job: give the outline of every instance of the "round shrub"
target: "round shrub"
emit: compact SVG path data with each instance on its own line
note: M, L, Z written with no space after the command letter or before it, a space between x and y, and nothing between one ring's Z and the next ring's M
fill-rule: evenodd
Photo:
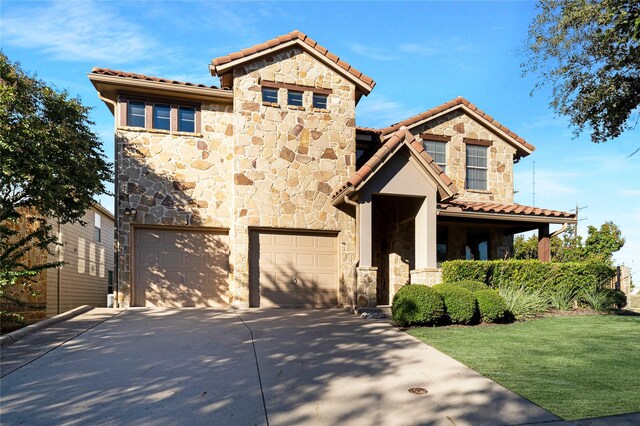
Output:
M452 284L437 284L432 288L442 295L444 301L446 314L451 323L456 324L471 324L477 317L477 303L474 294L465 288Z
M410 284L400 288L393 298L392 309L392 318L399 326L430 325L435 324L443 318L445 310L443 300L439 293L429 287L424 285Z
M507 306L505 300L495 291L490 289L486 289L475 292L474 294L477 300L480 315L483 322L493 323L503 321L507 311Z
M459 281L451 283L452 284L466 289L473 293L478 292L476 291L486 290L490 288L485 284L479 281L471 280L461 280L463 281Z
M612 303L617 309L622 309L626 306L627 302L627 297L625 293L620 290L617 290L611 289L610 292Z

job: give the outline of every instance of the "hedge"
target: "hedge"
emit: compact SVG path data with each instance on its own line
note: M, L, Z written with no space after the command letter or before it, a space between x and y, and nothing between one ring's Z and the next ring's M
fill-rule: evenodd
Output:
M443 263L442 268L443 282L448 283L469 280L481 281L494 289L506 286L526 286L527 288L551 290L560 286L566 286L577 290L590 283L601 283L608 282L615 274L615 269L604 263L595 261L554 263L535 260L503 260L481 261L454 260Z
M445 311L444 303L441 295L430 287L424 285L410 284L400 288L393 298L392 309L392 318L399 326L434 325L443 319Z
M459 281L451 283L452 284L466 289L473 293L477 292L478 291L490 289L487 285L482 282L474 280L462 280L464 281Z
M494 290L487 289L485 290L480 290L474 293L474 295L477 299L478 307L482 321L490 323L499 322L504 320L507 312L507 305L503 298Z

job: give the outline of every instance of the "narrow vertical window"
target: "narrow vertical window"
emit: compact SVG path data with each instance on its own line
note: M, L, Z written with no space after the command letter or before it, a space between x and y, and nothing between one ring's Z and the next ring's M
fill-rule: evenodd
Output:
M98 213L94 213L94 241L97 242L101 242L101 217Z
M487 146L472 145L466 144L466 188L473 190L487 190Z
M314 93L313 94L313 106L314 108L327 109L327 104L328 96L324 94Z
M171 106L166 104L155 104L153 110L153 128L155 129L170 130L171 126L171 121L170 116Z
M180 106L178 112L178 131L185 132L195 132L195 107L184 107Z
M276 88L266 87L262 87L262 102L273 103L277 103L278 101L278 91Z
M446 142L433 141L427 140L423 140L423 146L427 152L440 167L446 174Z
M137 101L129 101L127 108L127 125L133 127L145 127L145 102Z
M293 106L303 106L303 92L299 91L289 90L288 93L288 105Z

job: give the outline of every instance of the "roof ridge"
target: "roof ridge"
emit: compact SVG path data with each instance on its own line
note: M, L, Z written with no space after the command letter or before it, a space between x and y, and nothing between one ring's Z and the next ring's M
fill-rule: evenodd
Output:
M215 69L218 66L227 64L234 61L263 51L293 40L298 40L309 48L315 50L349 74L361 81L372 89L376 83L371 77L367 76L349 64L330 52L303 32L296 29L288 33L244 49L225 55L215 58L211 60L213 74L218 75Z
M381 129L381 134L385 135L389 134L402 126L409 126L419 121L425 120L441 112L460 105L463 105L470 109L499 130L505 133L510 137L531 151L535 150L535 147L527 142L520 136L499 122L462 96L458 97L423 112Z
M208 86L204 84L186 82L164 78L146 75L145 74L129 72L107 68L95 67L91 69L91 74L105 75L126 78L165 83L178 85L198 87L218 89L218 87L214 85Z

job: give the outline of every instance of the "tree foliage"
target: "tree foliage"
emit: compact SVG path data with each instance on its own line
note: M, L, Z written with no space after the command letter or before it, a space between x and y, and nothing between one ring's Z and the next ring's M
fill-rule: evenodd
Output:
M620 229L615 223L608 221L597 228L593 226L588 226L588 235L584 243L581 236L576 235L575 225L570 225L563 235L551 238L551 262L567 262L591 260L599 260L611 265L613 264L613 254L621 249L625 242ZM537 249L538 243L538 238L535 234L527 238L521 235L516 236L514 240L514 259L538 259Z
M529 28L525 62L521 65L524 73L538 75L536 89L549 83L552 87L551 107L558 113L569 117L571 123L576 126L576 135L588 128L593 142L599 143L613 139L637 124L640 101L640 3L636 0L537 0L538 15Z
M55 239L51 234L51 227L41 218L56 218L62 223L79 222L85 212L94 202L94 197L106 193L105 182L112 180L111 168L101 150L101 143L90 127L94 123L89 120L89 108L82 105L79 99L70 98L67 92L59 92L42 81L25 73L18 64L13 63L0 51L0 292L0 299L10 300L13 285L21 284L28 293L35 290L28 284L40 271L57 264L31 265L23 261L24 255L32 249L49 250ZM19 237L16 224L22 214L34 211L38 213L29 218L30 223L37 225L23 237Z

